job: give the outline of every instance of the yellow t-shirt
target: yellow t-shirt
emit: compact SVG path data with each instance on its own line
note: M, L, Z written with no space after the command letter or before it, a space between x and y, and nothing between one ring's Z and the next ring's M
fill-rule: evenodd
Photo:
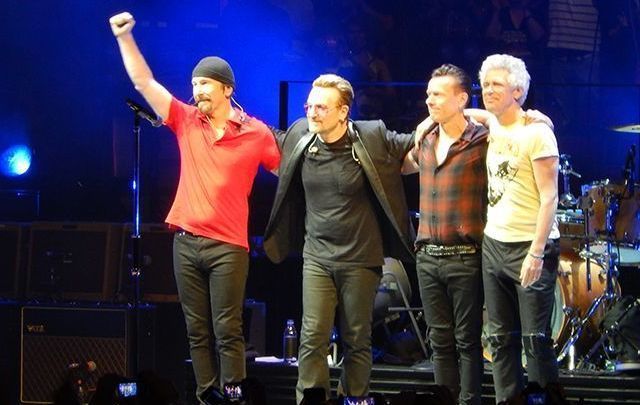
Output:
M488 198L489 202L485 234L493 239L504 242L515 242L530 241L534 239L538 212L540 208L540 197L535 181L532 162L537 159L559 155L556 138L549 127L540 123L505 128L495 121L490 126L489 145L487 155L487 165L489 184ZM558 222L554 219L549 238L559 238Z

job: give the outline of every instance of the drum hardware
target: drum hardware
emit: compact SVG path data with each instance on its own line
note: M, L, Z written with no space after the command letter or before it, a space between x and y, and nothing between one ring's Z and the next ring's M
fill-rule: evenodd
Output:
M618 296L616 292L612 290L611 292L605 290L605 292L594 300L582 318L575 316L570 319L571 330L572 332L567 341L560 351L557 360L561 361L571 352L575 353L574 345L582 335L588 322L592 319L602 304L606 308L612 304ZM571 356L569 359L570 364L573 364L578 369L584 368L588 364L590 359L604 341L600 339L590 348L588 355L582 358L575 364L575 357ZM611 277L609 272L607 272L607 286L609 286ZM570 367L569 370L575 369Z
M634 186L635 178L634 180L635 166L636 147L633 143L628 151L624 169L623 168L624 186L624 190L621 198L625 198L625 196L631 197L634 193Z
M575 358L575 344L580 338L590 322L592 321L600 309L605 311L612 306L619 296L619 287L617 284L617 268L616 264L617 254L612 251L612 246L611 242L607 242L607 249L606 254L602 255L590 251L587 242L585 251L581 252L580 256L586 258L586 271L587 291L591 291L592 286L591 271L592 260L603 268L606 282L604 292L599 296L595 298L583 316L576 314L569 319L569 323L571 327L571 334L559 352L557 359L560 362L569 354L569 370L592 368L590 361L593 355L602 345L604 339L598 339L589 350L587 356L580 358L576 365Z
M587 363L588 359L581 358L576 365L575 358L575 345L582 335L589 322L591 321L602 305L605 310L614 302L618 295L615 289L615 281L617 269L616 264L617 254L612 250L611 235L615 235L614 220L618 211L617 197L611 193L605 194L605 229L609 236L606 240L606 251L602 253L591 252L591 246L593 241L589 234L590 226L590 219L594 205L593 199L586 193L576 201L585 214L584 231L585 248L580 252L579 256L585 259L586 267L586 282L587 292L592 292L592 279L591 269L592 263L601 266L605 272L606 284L604 292L596 298L592 302L582 317L577 312L570 316L568 323L571 329L571 333L567 340L560 350L557 358L558 362L563 361L565 357L569 356L569 370L582 369ZM598 350L595 345L590 351Z
M560 154L560 166L559 170L562 175L563 181L563 189L564 193L560 196L559 200L559 204L563 207L568 208L573 207L577 204L577 199L571 192L570 188L569 175L572 175L578 178L581 178L581 175L573 170L570 161L571 156L566 154Z
M582 335L582 329L586 323L580 322L580 315L577 308L569 307L564 307L563 311L569 320L570 329L571 333L569 338L563 347L558 358L559 362L568 354L568 360L567 369L571 370L575 369L575 344L580 336ZM580 327L580 332L576 334L576 332Z
M616 331L614 326L607 328L590 348L585 356L575 363L575 344L582 335L587 325L594 317L600 308L605 311L611 308L619 299L620 295L617 281L621 252L620 242L631 236L635 243L638 239L637 230L626 215L629 211L633 211L633 218L637 219L639 210L635 202L634 178L636 149L634 144L628 152L623 172L625 181L622 190L614 185L609 185L608 180L602 183L583 187L583 196L578 199L577 203L584 213L584 220L585 248L580 252L580 256L586 260L586 277L587 291L591 292L592 287L591 270L592 260L605 270L606 284L604 292L593 300L588 309L582 317L578 314L570 317L568 323L571 328L571 334L560 351L557 358L560 362L569 354L569 370L575 369L592 368L591 360L598 350L603 347L606 357L610 351L604 344L608 337ZM600 208L600 204L604 204L604 224L591 223L591 216L596 223L601 218L595 215L596 208ZM595 251L590 250L593 242L591 236L604 236L604 240L596 241L594 245L599 248Z
M581 361L587 363L601 346L604 347L605 355L609 356L611 354L615 354L616 349L610 345L605 346L604 343L611 338L618 336L622 322L629 312L638 303L635 301L630 301L630 303L625 303L624 298L618 302L624 305L623 309L613 322L603 327L603 331L600 337L587 354ZM625 340L633 346L634 346L633 342L629 342L627 338L623 336L621 336L623 340ZM616 314L613 310L611 314ZM606 321L603 321L603 325L605 325ZM579 363L578 368L582 365ZM640 350L637 346L636 349Z
M590 249L591 245L589 236L590 222L591 211L592 211L594 204L593 200L588 196L584 196L579 200L580 208L585 212L586 212L584 225L585 247L584 251L586 259L586 272L587 290L591 292L591 260L588 259L591 258L591 251Z
M592 291L587 290L584 276L588 262L575 251L565 251L560 254L557 280L555 292L555 301L551 316L551 328L555 351L562 354L561 359L569 359L565 367L572 371L575 367L576 354L585 353L599 337L599 324L605 313L605 309L602 305L598 308L591 308L593 302L605 292L606 286L606 269L594 258L590 259L590 271L592 279ZM590 310L594 313L589 318L585 317ZM619 292L618 284L615 291ZM576 332L581 328L580 335Z
M578 253L579 256L587 261L586 265L588 269L591 266L590 262L596 263L601 268L600 273L606 277L607 271L606 269L608 265L608 253L604 252L602 253L594 251L588 251L586 249ZM587 291L592 291L589 287ZM587 276L587 280L591 279Z

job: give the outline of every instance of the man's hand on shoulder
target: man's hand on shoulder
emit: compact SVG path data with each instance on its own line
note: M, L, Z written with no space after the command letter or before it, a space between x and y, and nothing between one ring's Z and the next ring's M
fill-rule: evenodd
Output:
M525 126L534 123L540 123L546 125L553 131L554 129L554 125L552 121L549 117L538 110L529 109L525 111Z
M418 149L420 148L420 145L431 129L432 131L435 124L432 118L429 116L417 125L416 129L415 134L414 146Z

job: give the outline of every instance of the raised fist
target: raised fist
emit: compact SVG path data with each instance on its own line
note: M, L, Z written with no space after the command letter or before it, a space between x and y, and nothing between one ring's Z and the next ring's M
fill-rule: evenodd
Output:
M113 34L117 37L124 34L131 32L135 24L135 20L132 15L128 12L124 12L119 14L112 16L109 21Z

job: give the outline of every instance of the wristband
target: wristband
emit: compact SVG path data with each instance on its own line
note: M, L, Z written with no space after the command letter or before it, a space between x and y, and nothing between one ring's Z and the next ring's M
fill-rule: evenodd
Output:
M540 255L536 255L530 252L528 252L528 255L536 259L543 260L544 258L544 254Z

